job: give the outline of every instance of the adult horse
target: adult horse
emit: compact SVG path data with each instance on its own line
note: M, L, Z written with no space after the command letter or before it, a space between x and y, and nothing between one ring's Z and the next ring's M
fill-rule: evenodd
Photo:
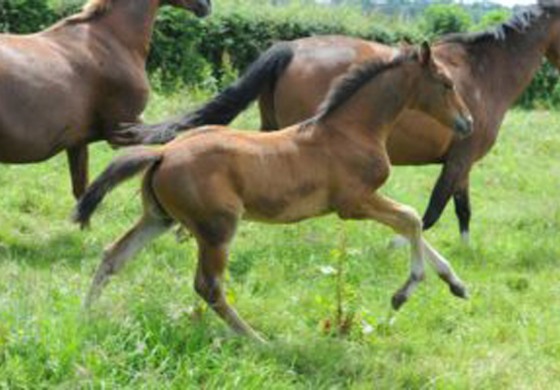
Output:
M432 192L429 204L423 218L424 230L432 227L439 218L452 195L461 233L467 241L471 214L469 195L469 175L473 164L486 155L494 144L505 113L527 86L539 68L544 56L556 66L560 66L560 6L547 6L544 2L526 9L507 22L487 31L477 33L457 34L444 37L434 45L434 56L450 73L474 118L475 126L473 135L467 139L455 139L445 127L419 111L407 111L399 119L388 143L388 150L393 165L443 164L443 168ZM389 59L395 55L395 49L381 44L348 37L330 37L313 37L275 45L261 56L239 80L197 111L177 120L172 120L153 126L139 126L132 130L148 136L144 143L163 142L172 139L177 131L206 124L227 124L258 97L263 130L274 130L312 116L326 93L332 80L355 65L371 59Z
M393 295L392 304L396 310L407 300L424 276L424 252L455 296L466 297L465 287L442 256L423 240L420 216L412 209L375 193L389 177L390 165L386 149L386 140L394 122L404 108L416 108L464 137L472 131L472 118L444 70L432 61L429 47L426 43L420 51L408 50L389 62L369 62L350 73L331 90L318 116L301 124L268 134L234 131L218 126L211 126L194 131L163 147L137 149L115 160L89 188L77 206L75 217L82 225L86 223L107 193L124 180L147 170L143 184L144 213L136 225L108 250L96 274L86 302L86 308L98 296L111 275L117 272L142 247L178 222L194 234L199 248L199 261L194 288L206 301L235 331L260 339L227 302L222 284L227 258L228 247L234 236L236 227L241 218L280 223L289 223L333 212L343 218L375 220L392 228L411 240L411 269L408 281Z
M99 140L106 140L116 145L129 143L126 133L118 130L118 122L135 121L145 107L149 89L145 68L156 13L161 3L190 10L200 17L207 15L211 10L210 0L90 0L80 13L73 15L38 33L24 36L0 34L0 163L27 163L44 161L62 151L67 151L74 195L78 197L86 190L88 170L88 143Z

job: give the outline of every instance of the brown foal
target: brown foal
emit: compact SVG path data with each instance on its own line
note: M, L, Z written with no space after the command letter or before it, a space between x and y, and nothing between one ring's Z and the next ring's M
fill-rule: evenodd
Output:
M145 65L157 10L162 3L189 10L202 17L210 11L210 0L90 0L81 13L72 16L41 32L24 36L0 34L0 162L18 164L44 161L65 149L68 155L74 196L79 197L86 189L88 177L88 143L104 139L114 144L129 144L129 133L120 131L117 125L124 121L136 122L146 103L149 89Z
M215 126L204 127L190 132L162 147L137 149L115 160L90 187L77 206L75 220L85 225L105 195L117 184L147 169L143 184L144 213L137 224L108 250L96 274L86 301L86 307L98 296L111 275L115 273L143 246L178 222L188 229L196 239L200 252L194 288L214 310L237 332L261 339L227 302L222 285L229 247L239 221L243 218L268 222L289 223L334 212L344 219L373 219L392 228L411 241L411 272L407 282L393 295L392 304L396 310L405 302L424 277L424 253L456 296L466 297L465 287L445 259L422 238L422 221L413 209L389 199L376 192L389 177L390 165L385 144L394 122L405 108L413 108L424 112L463 137L473 131L470 114L443 68L432 60L429 46L425 43L420 50L406 49L392 61L367 63L349 73L331 90L316 117L303 123L272 133L251 133Z

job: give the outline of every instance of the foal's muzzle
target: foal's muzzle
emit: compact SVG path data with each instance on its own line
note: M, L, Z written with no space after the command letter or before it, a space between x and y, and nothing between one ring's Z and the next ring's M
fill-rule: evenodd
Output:
M455 132L461 137L466 137L472 134L473 130L473 120L471 116L466 116L460 115L455 118L453 127Z

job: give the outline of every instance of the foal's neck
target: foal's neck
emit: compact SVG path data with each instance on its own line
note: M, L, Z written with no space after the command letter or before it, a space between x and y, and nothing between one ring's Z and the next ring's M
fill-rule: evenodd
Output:
M404 65L388 70L368 82L334 112L319 120L319 124L334 131L340 131L349 136L353 134L368 138L373 137L385 141L388 136L393 124L404 109L412 103L413 93L412 89L415 83L414 77L407 77Z
M127 49L138 54L144 59L147 57L153 32L153 28L159 4L159 0L120 0L114 2L107 15L95 22L94 29L97 25L100 28L112 31L117 39L122 42Z

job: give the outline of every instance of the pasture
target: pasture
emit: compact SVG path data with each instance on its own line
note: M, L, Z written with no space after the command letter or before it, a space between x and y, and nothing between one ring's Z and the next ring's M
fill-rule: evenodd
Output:
M473 213L471 247L461 244L452 207L426 238L450 260L471 291L470 301L456 300L430 269L425 282L398 315L391 319L390 297L408 274L408 249L388 250L391 231L374 222L342 222L332 216L283 227L243 222L233 246L227 286L230 298L248 321L271 341L264 347L234 336L215 314L202 308L192 288L196 250L192 240L179 244L170 233L146 250L110 283L89 317L82 314L80 305L103 249L134 222L140 210L137 179L112 193L93 220L91 230L82 232L68 221L73 203L64 154L38 166L0 166L0 388L108 388L201 388L240 389L331 388L550 389L560 387L559 267L560 191L560 113L540 111L510 111L496 146L471 174ZM394 168L392 178L382 192L423 212L439 167ZM155 96L145 118L152 121L177 113L203 96ZM99 172L116 152L101 143L92 149L93 175ZM337 296L341 298L348 334L336 336ZM237 121L236 126L256 128L259 120L254 109Z

